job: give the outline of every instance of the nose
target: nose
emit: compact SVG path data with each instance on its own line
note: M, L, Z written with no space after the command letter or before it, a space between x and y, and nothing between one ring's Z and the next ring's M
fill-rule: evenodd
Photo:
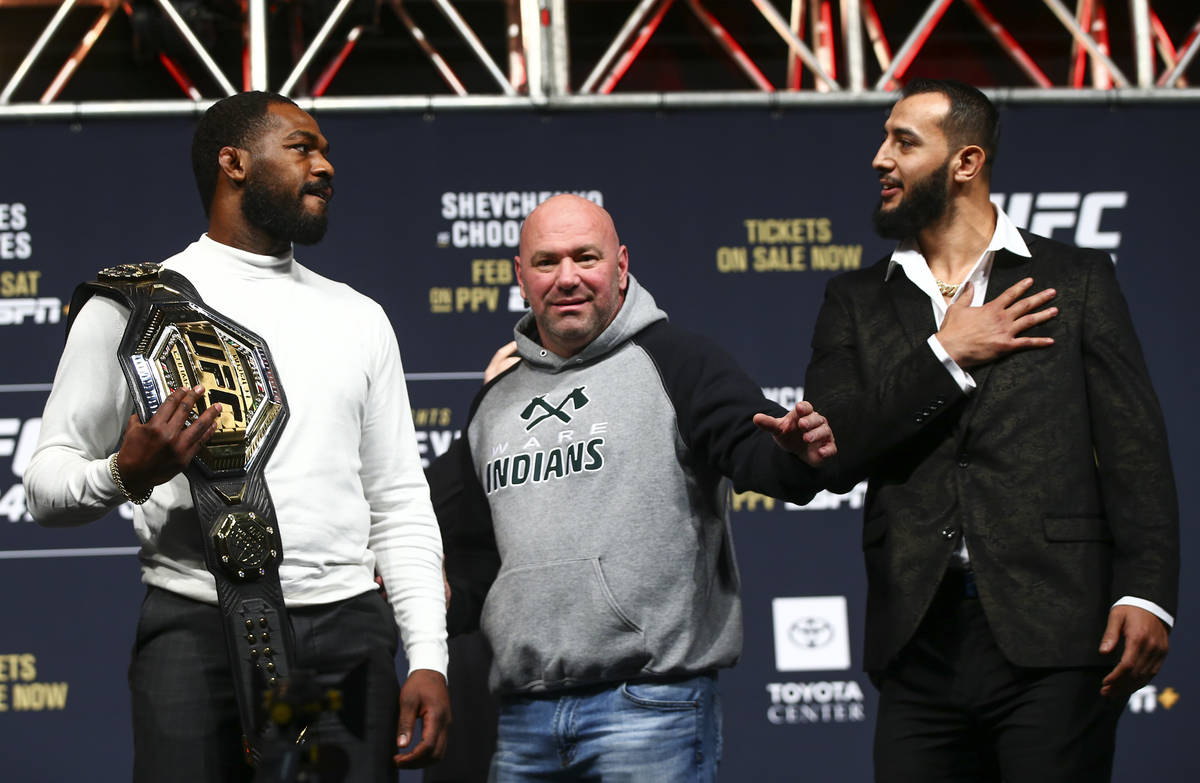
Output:
M555 278L555 284L559 289L569 290L575 288L580 282L579 269L573 259L569 258L564 258L558 265Z
M327 179L332 179L334 175L334 169L333 165L325 155L317 151L313 160L312 171L315 176L321 177Z
M880 146L875 155L872 161L872 167L876 172L885 173L892 170L895 164L887 148L888 146L886 139Z

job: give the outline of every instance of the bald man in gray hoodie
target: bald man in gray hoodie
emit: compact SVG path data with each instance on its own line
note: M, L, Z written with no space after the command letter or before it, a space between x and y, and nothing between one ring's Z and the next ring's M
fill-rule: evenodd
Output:
M837 451L826 421L804 401L788 412L763 397L758 386L711 342L675 328L628 271L628 255L606 210L582 198L562 194L532 211L522 230L516 274L531 310L514 328L520 362L485 386L477 397L467 427L464 469L483 518L490 518L502 565L482 608L482 626L495 654L489 685L501 698L499 736L492 764L492 780L714 780L719 760L721 715L715 672L736 662L741 652L742 618L728 512L730 485L803 504L822 486L817 466Z

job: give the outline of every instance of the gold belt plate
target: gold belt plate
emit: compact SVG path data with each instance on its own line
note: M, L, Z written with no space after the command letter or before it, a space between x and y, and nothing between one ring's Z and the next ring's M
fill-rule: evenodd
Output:
M151 414L174 390L201 385L205 391L189 415L189 424L215 403L222 406L214 434L194 459L209 474L218 478L244 475L253 465L263 443L283 408L283 397L266 349L259 339L231 323L219 323L192 303L173 303L154 307L136 351L131 358Z

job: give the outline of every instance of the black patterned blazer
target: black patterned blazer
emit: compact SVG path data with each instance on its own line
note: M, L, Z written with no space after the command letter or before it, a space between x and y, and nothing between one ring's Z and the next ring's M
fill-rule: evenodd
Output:
M897 268L888 278L889 259L830 280L814 331L812 359L806 374L806 396L831 423L840 450L830 469L830 487L842 492L864 477L870 481L864 512L863 545L868 577L864 668L874 673L885 668L911 637L928 608L960 535L965 534L984 610L1000 648L1011 662L1025 666L1104 665L1097 649L1112 602L1125 595L1150 600L1175 615L1178 583L1178 507L1162 416L1111 260L1102 252L1082 249L1022 232L1033 258L998 250L986 292L989 301L1025 276L1034 277L1033 291L1054 287L1059 315L1025 334L1054 337L1053 347L1017 352L969 370L978 387L965 396L925 342L936 330L930 299Z

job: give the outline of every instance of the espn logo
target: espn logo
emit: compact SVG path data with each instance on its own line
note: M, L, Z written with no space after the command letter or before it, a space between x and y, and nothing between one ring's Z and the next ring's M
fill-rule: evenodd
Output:
M60 299L52 297L41 297L39 298L22 298L0 299L0 326L9 325L19 325L31 318L35 324L58 324L64 309Z

